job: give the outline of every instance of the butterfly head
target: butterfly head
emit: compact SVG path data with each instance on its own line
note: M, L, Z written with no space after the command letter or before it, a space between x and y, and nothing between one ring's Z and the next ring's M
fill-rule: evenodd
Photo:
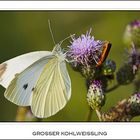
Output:
M60 44L56 44L52 52L55 56L59 58L60 61L62 61L66 60L66 53L63 51L65 50L60 47Z

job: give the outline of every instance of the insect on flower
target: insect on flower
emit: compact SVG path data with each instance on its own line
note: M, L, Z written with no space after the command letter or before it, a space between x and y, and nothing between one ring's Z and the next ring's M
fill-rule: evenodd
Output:
M110 44L107 40L103 45L103 47L102 45L103 49L98 62L96 66L97 67L98 67L104 62L108 55L111 48L111 42Z

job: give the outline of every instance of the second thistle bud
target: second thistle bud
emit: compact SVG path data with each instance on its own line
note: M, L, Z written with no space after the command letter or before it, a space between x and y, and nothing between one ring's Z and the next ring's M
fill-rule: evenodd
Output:
M124 40L126 44L131 45L132 41L136 47L140 47L140 20L135 20L131 22L131 23L126 26L126 29L124 35Z
M95 81L92 81L89 87L87 95L87 101L90 107L95 110L98 109L99 109L104 105L105 101L105 96L102 89L101 82L97 80L93 80Z
M140 115L140 93L137 93L133 94L128 100L129 105L130 104L131 109L130 114L133 116Z

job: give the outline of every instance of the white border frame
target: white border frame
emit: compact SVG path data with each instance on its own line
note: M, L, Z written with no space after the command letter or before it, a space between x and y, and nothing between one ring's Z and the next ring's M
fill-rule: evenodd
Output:
M49 123L45 122L47 123L0 123L0 139L128 139L126 140L133 139L140 139L140 124L138 123L113 123L67 123ZM79 133L84 132L82 133L91 132L96 133L96 135L81 135L83 136L76 135L77 131ZM52 132L57 132L58 135L47 135L49 132L54 133ZM40 135L35 135L34 136L35 132L40 132ZM98 135L99 132L106 134L104 135ZM67 135L64 134L66 133Z
M4 122L6 123L0 123L0 139L140 139L140 123L47 123L49 122L43 123L8 123ZM0 1L0 10L140 10L140 1ZM75 136L71 135L65 136L60 135L58 136L49 136L51 135L45 136L47 135L41 136L34 136L33 133L35 131L59 131L60 133L66 131L72 132L87 131L101 132L106 131L108 135L104 136Z
M140 10L140 1L0 1L0 10Z

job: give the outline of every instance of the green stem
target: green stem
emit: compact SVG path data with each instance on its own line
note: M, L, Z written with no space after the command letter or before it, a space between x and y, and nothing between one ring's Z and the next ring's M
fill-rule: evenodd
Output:
M25 119L26 113L27 113L29 108L27 107L18 107L17 110L16 119L14 120L18 121L22 122L20 121L25 121Z
M116 89L121 85L119 84L117 84L111 88L107 90L106 89L106 93L108 93Z
M89 108L88 115L87 114L87 119L85 120L90 121L91 121L92 113L93 112L92 108Z
M101 112L97 109L95 110L98 117L99 121L102 121L102 117Z

